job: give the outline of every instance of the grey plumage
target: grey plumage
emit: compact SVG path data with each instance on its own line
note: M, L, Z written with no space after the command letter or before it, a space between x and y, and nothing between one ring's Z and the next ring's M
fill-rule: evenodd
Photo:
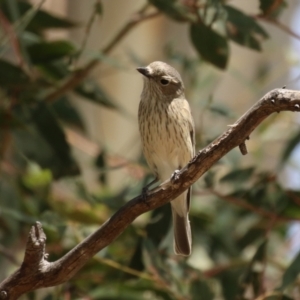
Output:
M180 169L188 163L194 155L194 124L189 105L184 94L184 86L180 74L172 67L165 63L157 61L152 63L146 67L136 69L144 75L144 85L139 106L138 118L143 150L146 159L150 169L160 181L164 181L168 179L176 169ZM174 250L176 254L188 256L191 252L191 232L188 215L190 204L190 188L171 202L174 231Z

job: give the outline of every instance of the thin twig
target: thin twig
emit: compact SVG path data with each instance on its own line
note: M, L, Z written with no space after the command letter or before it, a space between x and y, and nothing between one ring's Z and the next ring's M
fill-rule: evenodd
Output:
M88 21L86 26L84 35L82 43L80 48L76 55L75 61L74 64L77 64L79 60L80 57L84 51L86 47L88 39L89 38L91 29L94 22L98 13L98 9L97 6L99 2L99 0L96 0L92 13Z
M2 27L6 34L6 39L10 41L11 47L17 59L17 63L19 64L21 68L24 64L24 62L20 48L19 42L14 30L10 23L7 19L6 17L0 9L0 23Z
M299 221L300 219L298 218L294 218L286 217L278 215L273 212L264 209L260 207L255 206L245 201L240 198L237 198L232 196L224 195L220 193L217 191L210 189L210 193L230 203L243 208L249 211L251 211L255 213L271 220L272 220L272 224L276 221L281 221L285 222L294 221Z
M50 102L54 101L63 95L70 90L74 88L80 84L89 74L93 69L101 63L101 60L96 58L87 63L82 69L77 71L69 78L58 88L54 91L49 94L45 97L45 101ZM150 13L147 15L144 14L147 8L148 8L148 4L146 4L134 15L132 19L128 21L125 25L116 35L100 52L105 55L108 55L113 49L116 45L120 43L127 34L138 24L144 21L155 17L159 15L159 12Z
M299 34L295 32L290 28L276 19L270 18L268 18L262 15L257 15L252 17L255 19L257 19L265 22L270 23L274 25L291 36L299 40L300 40L300 34Z

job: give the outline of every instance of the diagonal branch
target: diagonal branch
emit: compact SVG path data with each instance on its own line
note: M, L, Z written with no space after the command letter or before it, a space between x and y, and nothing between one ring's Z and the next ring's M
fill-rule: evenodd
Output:
M232 149L244 143L250 135L253 130L268 116L275 112L286 111L300 111L300 91L287 90L283 89L276 89L269 92L232 125L220 136L206 147L198 152L191 162L180 171L175 179L166 181L156 188L150 191L145 199L141 196L136 197L130 201L120 209L95 232L89 236L64 256L55 262L48 262L45 253L45 235L39 222L32 227L26 248L24 262L18 270L0 284L0 299L11 300L18 299L22 294L39 288L53 286L60 284L67 281L94 255L99 251L114 241L139 215L163 205L175 198L195 182L221 158Z

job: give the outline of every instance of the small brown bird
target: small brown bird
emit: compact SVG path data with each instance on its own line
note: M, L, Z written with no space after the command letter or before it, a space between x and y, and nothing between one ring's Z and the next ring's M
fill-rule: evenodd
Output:
M180 75L174 68L163 62L157 61L152 63L145 67L136 68L140 73L144 75L144 85L139 106L138 116L139 128L141 136L143 151L150 169L155 175L157 180L164 181L168 179L175 171L185 166L194 156L195 150L194 124L189 105L184 93L184 86ZM174 231L174 250L176 254L187 256L191 254L191 231L188 216L190 201L191 188L190 188L171 202Z

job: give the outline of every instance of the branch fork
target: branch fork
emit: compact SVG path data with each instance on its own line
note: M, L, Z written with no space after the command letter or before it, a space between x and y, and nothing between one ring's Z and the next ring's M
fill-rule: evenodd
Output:
M30 230L23 263L18 270L0 284L0 300L15 300L25 293L44 287L54 286L66 282L73 276L98 252L113 242L139 215L163 205L176 198L194 183L220 159L231 150L236 147L243 148L252 131L267 117L275 112L286 111L300 111L300 91L281 89L275 89L267 94L255 104L229 128L215 140L206 147L198 152L194 158L182 169L176 174L174 183L174 177L151 190L145 195L138 196L127 203L122 207L96 231L58 260L54 262L48 262L45 250L46 237L39 221Z

